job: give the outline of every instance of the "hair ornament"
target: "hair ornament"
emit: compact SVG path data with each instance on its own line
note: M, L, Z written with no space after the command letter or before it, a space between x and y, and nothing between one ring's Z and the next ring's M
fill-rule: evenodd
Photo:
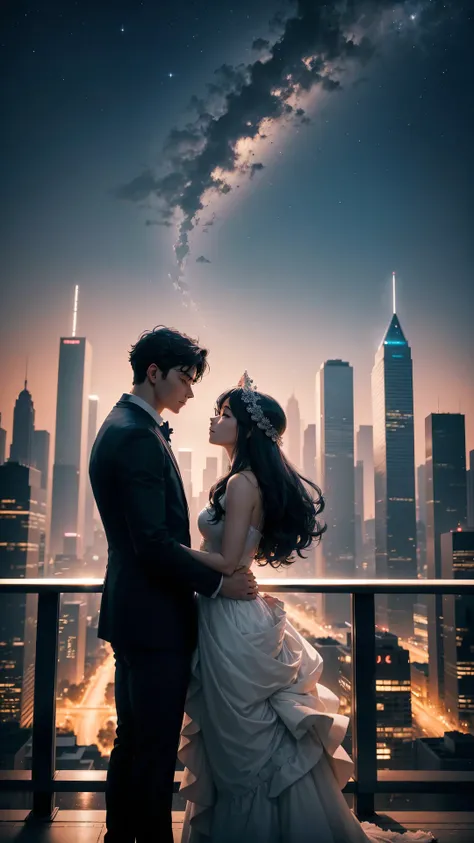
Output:
M238 387L242 389L242 400L246 405L246 409L250 417L263 432L276 443L280 446L282 445L282 438L266 416L265 416L259 403L259 399L256 393L257 387L249 376L246 370L238 382Z

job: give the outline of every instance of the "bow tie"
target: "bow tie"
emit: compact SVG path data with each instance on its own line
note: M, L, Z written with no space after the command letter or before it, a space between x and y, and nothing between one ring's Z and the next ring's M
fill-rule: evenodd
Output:
M170 443L170 437L173 432L173 428L170 428L168 421L164 421L159 427L160 433L161 433L168 443Z

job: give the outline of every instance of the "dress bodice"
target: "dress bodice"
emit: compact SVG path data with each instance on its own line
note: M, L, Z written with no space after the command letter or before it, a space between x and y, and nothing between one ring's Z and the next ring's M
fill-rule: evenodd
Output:
M212 524L213 508L209 505L199 513L198 520L198 528L204 540L202 549L208 552L221 553L225 519L225 513L221 521ZM239 567L250 567L261 539L261 533L256 527L250 526L244 550ZM220 503L225 511L225 493Z

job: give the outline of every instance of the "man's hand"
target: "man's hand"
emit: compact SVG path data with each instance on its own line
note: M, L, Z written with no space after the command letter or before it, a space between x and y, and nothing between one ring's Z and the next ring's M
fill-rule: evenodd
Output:
M235 600L252 600L256 599L258 592L258 586L255 577L251 571L237 571L231 577L224 576L222 586L219 592L219 596Z

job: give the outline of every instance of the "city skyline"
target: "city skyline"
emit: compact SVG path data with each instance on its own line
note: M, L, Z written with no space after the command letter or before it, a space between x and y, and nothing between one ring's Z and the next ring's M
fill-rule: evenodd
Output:
M397 270L399 316L413 347L417 465L424 459L424 420L430 412L464 412L468 449L474 449L474 394L470 362L474 357L472 265L474 258L469 222L474 136L468 4L432 2L412 16L406 4L372 3L374 28L367 34L374 48L364 67L356 62L329 85L312 88L306 101L285 120L268 121L256 96L256 116L247 141L228 144L249 151L256 131L267 136L267 147L255 144L252 169L234 172L191 222L188 257L181 280L198 306L194 311L175 286L177 237L185 209L167 207L173 217L163 219L149 187L173 170L173 154L183 165L188 142L205 140L194 122L199 101L217 118L226 91L238 93L240 66L266 68L267 54L254 46L273 45L299 7L289 4L279 24L270 24L277 9L276 0L242 1L237 8L224 2L211 12L206 4L184 2L172 7L123 2L120 22L109 10L81 5L62 18L52 1L47 27L37 9L22 16L13 5L4 11L4 75L11 80L0 95L7 128L3 183L9 215L0 237L5 261L0 329L2 424L11 439L13 403L24 380L25 360L39 427L53 433L58 339L70 335L74 285L82 286L76 331L94 347L93 393L100 397L99 423L132 380L126 352L142 331L163 322L197 336L211 349L211 373L197 389L194 405L173 422L175 448L193 448L196 481L211 453L205 432L216 396L248 369L258 385L284 405L294 390L305 424L314 422L313 376L325 360L343 358L355 369L355 425L370 425L370 370L390 312L390 274Z
M219 355L216 355L219 367L217 382L211 349L210 361L211 369L202 382L196 386L194 399L186 411L176 416L165 411L164 416L171 420L175 432L172 443L174 450L192 450L194 455L192 479L195 487L200 488L200 482L207 457L216 456L216 448L208 443L208 419L213 413L213 403L218 394L232 384L227 379ZM45 390L44 371L37 383L39 389L37 398L29 376L28 384L35 410L35 425L42 425L51 435L50 462L50 472L52 480L52 456L55 447L56 389L59 361L58 355L51 377L54 385L47 383L49 389ZM257 384L264 392L270 392L285 408L291 398L295 397L301 409L301 442L306 425L315 423L315 389L308 384L310 375L303 372L303 382L307 385L299 392L294 388L288 388L286 396L280 384L272 391L267 388L264 380ZM417 399L417 361L411 340L414 375L415 457L416 467L425 461L425 418L432 413L436 412L443 402L436 401L436 409L430 399L430 392L420 384L420 391L423 397L423 406L430 408L421 419L421 403L419 394ZM355 437L354 446L357 450L357 435L359 428L373 425L371 406L370 372L373 366L373 360L362 385L360 374L354 365L354 423ZM128 350L124 348L122 365L118 367L123 379L123 386L116 391L108 385L105 393L111 396L111 403L107 404L99 394L92 397L98 403L96 420L98 427L121 394L131 390L131 369L128 363ZM3 426L6 430L6 457L9 453L12 442L14 406L22 390L11 389L2 377L0 381L0 397L4 397L4 403L0 405ZM466 461L474 443L474 388L466 411L462 411L465 416L466 432ZM94 347L94 358L91 377L92 389L97 380L97 371L101 369L100 353ZM265 378L265 369L259 359L251 376L260 370ZM71 287L69 321L72 321L74 292ZM448 414L459 413L459 409L453 408L440 411ZM45 392L50 394L51 402L45 407ZM13 402L8 406L5 399L13 393ZM269 378L275 382L271 365L268 370ZM196 429L196 420L202 433L202 439ZM89 344L87 331L81 332ZM361 398L366 392L368 397L365 402ZM238 364L234 364L234 371L239 372ZM357 386L359 386L359 402L357 398ZM82 316L79 310L78 318L82 321ZM211 407L211 413L207 413L207 407ZM65 332L61 338L70 336ZM211 388L215 380L216 389ZM290 382L296 381L294 375ZM449 403L445 397L444 404Z

